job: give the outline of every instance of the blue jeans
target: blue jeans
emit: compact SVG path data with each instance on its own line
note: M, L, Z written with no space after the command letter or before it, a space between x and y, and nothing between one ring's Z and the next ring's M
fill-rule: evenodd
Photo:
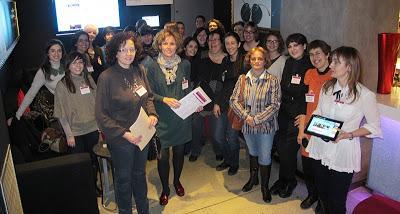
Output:
M213 135L215 147L221 151L224 158L224 162L231 166L237 167L239 164L239 152L240 146L238 140L239 131L232 129L232 126L227 117L227 112L222 112L218 119L213 116L214 126L214 133Z
M147 196L147 187L145 167L146 166L148 151L148 145L142 151L136 146L123 139L122 139L114 143L108 144L114 169L114 172L116 199L120 214L132 214L132 195L134 197L138 213L143 214L149 213L149 204Z
M271 151L273 143L273 140L275 132L272 132L268 134L244 134L244 136L248 149L250 155L258 157L258 161L260 165L270 165L271 163Z

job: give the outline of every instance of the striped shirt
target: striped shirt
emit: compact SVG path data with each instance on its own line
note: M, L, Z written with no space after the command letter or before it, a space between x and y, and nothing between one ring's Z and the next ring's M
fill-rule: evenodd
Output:
M253 76L250 70L245 76L241 75L236 83L234 90L230 99L230 106L233 110L241 119L245 120L249 115L253 117L256 125L252 127L245 123L242 129L243 134L259 134L270 133L278 130L278 126L277 119L281 94L280 85L277 78L267 72L266 70L257 78ZM241 84L241 78L246 78L246 82L243 94L244 94L243 101L239 101L239 97Z

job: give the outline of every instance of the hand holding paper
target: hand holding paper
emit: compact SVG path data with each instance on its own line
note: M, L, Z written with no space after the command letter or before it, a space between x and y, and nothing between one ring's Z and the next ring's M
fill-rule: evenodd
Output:
M203 107L207 105L207 104L211 102L211 100L207 95L201 88L200 86L192 91L179 101L180 105L178 108L172 108L172 109L177 115L183 119L185 119L196 111L199 107Z
M142 107L140 110L139 116L133 125L130 128L131 133L140 134L140 141L136 144L140 149L141 150L148 144L150 140L153 136L156 130L154 126L149 126L149 124L151 120L146 113ZM151 116L149 117L153 117L155 116Z

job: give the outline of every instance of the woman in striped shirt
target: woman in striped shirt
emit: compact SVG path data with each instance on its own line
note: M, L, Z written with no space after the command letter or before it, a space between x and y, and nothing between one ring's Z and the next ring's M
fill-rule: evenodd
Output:
M248 147L250 158L250 179L245 185L242 190L246 192L251 190L253 186L258 184L258 168L260 168L261 180L261 189L263 200L268 204L271 200L271 196L268 185L271 167L271 149L275 132L278 128L277 117L280 104L280 85L276 77L270 74L266 69L270 64L269 56L267 51L260 47L254 47L246 54L245 62L250 64L251 68L246 75L241 75L235 86L233 93L230 99L230 106L239 117L245 121L242 131ZM245 78L245 84L241 86L242 78ZM245 87L241 96L241 87Z

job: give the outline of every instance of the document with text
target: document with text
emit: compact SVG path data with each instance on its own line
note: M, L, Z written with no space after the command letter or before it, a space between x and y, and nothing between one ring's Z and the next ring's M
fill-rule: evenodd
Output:
M171 108L177 115L183 119L185 119L196 111L198 107L203 106L203 107L207 105L207 104L211 102L211 100L203 90L201 87L198 87L192 91L179 101L181 105L180 106L180 107L175 109Z
M135 135L133 136L138 136L142 135L141 141L138 145L138 146L142 151L152 138L156 131L155 127L149 125L149 118L147 114L142 107L141 107L139 115L137 119L134 124L130 127L130 131Z

